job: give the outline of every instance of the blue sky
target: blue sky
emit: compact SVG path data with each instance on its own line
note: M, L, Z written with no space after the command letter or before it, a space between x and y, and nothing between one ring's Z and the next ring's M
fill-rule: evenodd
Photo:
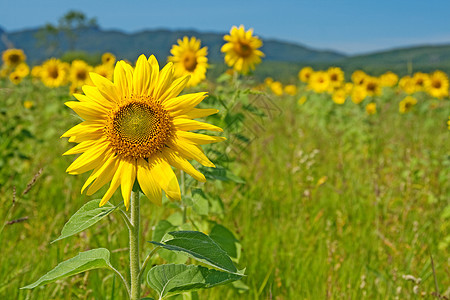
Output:
M208 1L192 0L188 1L174 0L168 1L106 0L77 0L73 1L57 0L16 0L12 1L2 0L0 4L0 26L9 31L39 26L47 22L56 23L59 17L71 9L80 10L89 17L97 17L99 25L105 29L118 29L128 32L159 28L178 29L193 29L209 32L227 32L232 25L243 24L247 27L253 27L257 35L264 38L273 38L295 42L314 48L336 50L350 54L364 53L380 50L413 45L450 43L450 0L409 0L334 0L284 1L248 0Z

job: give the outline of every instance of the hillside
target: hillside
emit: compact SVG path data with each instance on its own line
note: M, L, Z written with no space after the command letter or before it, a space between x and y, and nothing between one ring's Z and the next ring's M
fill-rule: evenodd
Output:
M92 53L101 53L107 51L114 53L118 57L127 59L131 61L135 60L138 55L143 53L148 54L153 53L160 59L165 60L172 45L180 38L184 36L195 36L202 40L202 44L208 47L209 51L209 58L211 62L219 62L223 61L223 56L219 49L224 44L223 37L224 33L205 33L189 30L178 31L164 30L149 30L128 34L123 32L111 30L103 30L97 27L93 27L77 32L78 36L75 46L77 50L83 50ZM331 51L322 51L313 49L300 45L292 43L274 40L268 40L264 39L264 45L262 50L266 55L265 60L270 61L297 62L333 62L345 58L345 55ZM0 41L0 52L7 48L7 43L13 44L15 47L24 49L28 57L30 62L38 62L43 60L50 55L58 55L58 53L51 53L41 46L40 48L36 35L39 29L31 29L15 32L4 32L3 37ZM58 37L59 43L59 55L69 49L67 39L61 35Z

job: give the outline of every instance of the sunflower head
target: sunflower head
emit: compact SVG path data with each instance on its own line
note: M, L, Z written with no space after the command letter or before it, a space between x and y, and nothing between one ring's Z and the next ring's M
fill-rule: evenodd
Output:
M431 96L441 99L439 98L447 97L449 94L449 81L448 77L444 72L440 71L436 71L431 74L430 75L430 81L427 91Z
M108 79L108 80L112 80L113 78L114 69L113 65L107 64L101 64L103 65L99 65L94 68L94 72Z
M175 76L180 77L180 76L189 75L191 76L187 86L195 86L206 78L205 74L208 67L207 51L207 47L201 48L201 41L193 37L189 38L186 36L182 39L178 39L177 44L172 46L171 51L172 56L168 57L169 62L174 62Z
M29 66L25 63L21 63L15 68L15 72L16 72L20 75L18 76L24 77L28 76L30 72L30 70Z
M91 80L90 79L89 74L93 69L92 67L88 65L85 61L81 60L75 60L71 63L70 70L70 80L74 86L80 87L85 84L91 84Z
M341 105L345 103L347 96L347 95L344 89L337 89L332 95L332 99L334 103Z
M102 64L111 66L115 66L114 65L116 61L116 57L111 53L107 52L103 54L101 58L102 62Z
M373 103L367 103L365 110L366 108L366 112L368 115L372 115L376 114L377 110L376 103L371 102Z
M307 83L309 80L311 75L314 71L311 67L307 66L308 67L304 67L299 71L298 76L301 81Z
M225 35L224 39L227 43L222 46L221 51L225 53L225 61L227 65L234 68L238 72L246 74L251 70L254 70L256 65L260 63L264 53L258 50L262 45L262 41L256 36L252 36L253 32L253 28L245 31L243 24L238 27L233 26L229 35Z
M380 84L381 86L392 87L396 85L398 81L398 75L390 71L388 71L380 76Z
M364 71L360 70L357 70L352 73L351 78L352 82L356 85L363 85L365 81L366 77L368 77L368 76Z
M323 71L317 71L312 73L310 79L308 83L308 88L316 92L317 93L322 93L328 90L330 85L330 80L329 75L327 72Z
M409 112L417 103L417 99L411 96L406 96L399 104L399 112L403 114Z
M16 85L20 83L21 82L23 78L18 72L14 71L15 72L10 73L9 78L12 83Z
M344 80L344 73L341 68L337 67L332 67L328 69L328 73L330 81L330 86L335 87L339 87L343 84Z
M68 73L68 65L62 62L58 59L53 58L44 62L39 73L40 76L44 84L49 87L56 87L64 85L67 83Z
M359 85L355 85L352 90L351 93L351 100L356 104L358 104L362 102L367 96L367 92L364 86Z
M377 96L381 94L381 86L378 78L370 76L366 76L366 77L364 80L364 85L368 96Z
M24 50L18 49L7 49L2 53L2 57L3 63L7 66L13 67L18 65L26 60L26 56L23 51Z
M156 204L161 205L161 191L164 190L169 199L180 200L180 191L176 176L171 166L183 170L198 180L205 181L205 177L187 161L193 159L205 166L214 167L201 149L200 145L217 142L225 138L190 132L198 130L222 131L219 127L193 120L216 113L216 109L198 109L194 107L206 97L206 93L202 93L179 95L188 83L189 75L175 78L173 65L170 61L161 71L156 58L152 55L148 60L141 54L134 69L122 60L117 63L114 70L114 83L95 73L90 74L94 86L83 85L83 94L73 94L79 101L65 103L71 108L85 121L66 132L62 137L69 137L69 141L79 144L64 154L81 154L66 170L71 174L78 174L93 170L82 189L90 196L108 182L112 183L102 198L101 205L105 204L120 185L124 202L127 209L132 188L136 180L145 195Z

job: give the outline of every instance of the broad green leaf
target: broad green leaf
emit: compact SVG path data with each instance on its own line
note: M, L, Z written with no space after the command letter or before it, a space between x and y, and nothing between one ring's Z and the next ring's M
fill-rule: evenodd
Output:
M96 223L108 215L112 212L117 208L108 202L104 206L100 207L99 206L101 199L97 199L88 202L79 209L69 220L64 226L59 237L55 240L52 243L83 231Z
M215 242L207 235L203 233L195 231L178 231L168 233L174 238L161 243L153 241L151 243L158 245L166 249L184 253L191 257L204 263L230 273L236 273L237 270L228 254Z
M226 251L229 256L234 258L238 258L238 250L236 244L238 241L235 237L231 231L230 231L225 227L219 224L215 224L211 230L210 235L209 233L210 238L214 240L222 249Z
M21 288L22 289L32 289L36 287L44 285L66 277L70 276L93 269L102 268L112 268L109 260L110 256L110 252L104 248L97 248L99 249L94 249L80 253L76 256L57 265L54 269L50 271L35 282L31 284Z
M209 288L237 280L243 277L237 274L232 274L196 265L172 264L167 265L161 265L153 267L148 273L147 277L147 281L150 287L157 291L161 299L173 295L188 291L192 291L200 289Z

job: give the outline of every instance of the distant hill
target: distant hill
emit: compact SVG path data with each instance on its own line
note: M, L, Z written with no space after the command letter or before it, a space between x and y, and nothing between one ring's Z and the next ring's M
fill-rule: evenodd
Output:
M184 31L158 30L147 30L130 34L119 31L109 30L103 30L97 27L90 28L78 31L78 38L76 44L76 50L81 50L93 53L102 53L108 51L114 53L117 57L127 59L133 62L141 53L149 54L151 53L156 55L158 59L165 60L169 53L171 47L180 38L184 36L195 36L201 40L203 45L208 47L209 59L212 62L223 62L223 55L219 50L224 43L223 38L224 33L206 33L188 30ZM299 62L333 62L345 58L345 55L334 51L322 51L313 49L300 45L292 43L268 39L263 39L264 43L262 50L266 55L265 60L270 61ZM40 62L48 57L50 53L46 53L45 48L39 46L36 36L39 29L31 29L27 30L12 32L3 32L3 37L0 41L0 52L7 48L7 44L13 44L15 47L23 49L27 55L30 62ZM67 41L62 34L59 38L60 42L60 49L61 53L68 50L68 45Z

